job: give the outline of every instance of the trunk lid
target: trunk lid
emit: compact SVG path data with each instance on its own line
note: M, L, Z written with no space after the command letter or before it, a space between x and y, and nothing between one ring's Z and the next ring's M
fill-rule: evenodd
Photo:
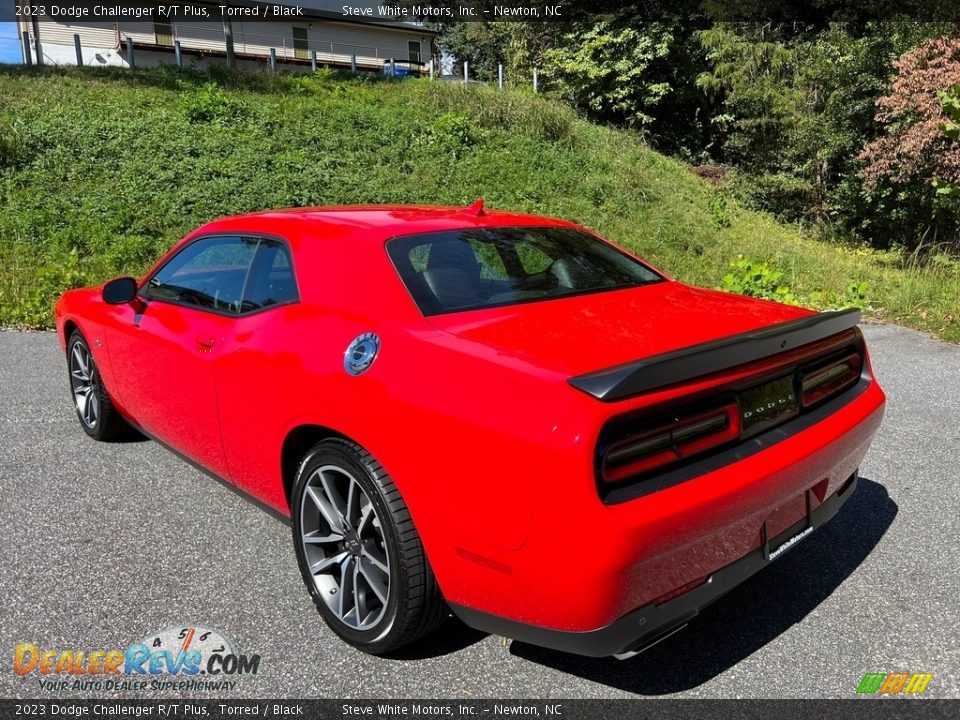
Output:
M814 314L809 310L723 292L691 287L678 282L668 281L634 288L427 317L431 324L462 339L480 343L497 351L546 369L573 376L684 348Z

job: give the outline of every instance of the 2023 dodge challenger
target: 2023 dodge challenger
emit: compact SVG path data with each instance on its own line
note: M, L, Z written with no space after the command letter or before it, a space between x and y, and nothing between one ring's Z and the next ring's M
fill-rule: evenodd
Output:
M687 286L583 228L561 220L484 210L481 202L467 209L375 206L274 211L222 219L201 227L176 244L142 279L118 278L99 288L68 291L54 312L79 420L91 437L109 441L132 426L292 519L294 548L306 587L327 624L345 641L374 654L391 651L433 630L450 611L475 628L553 648L593 656L628 655L671 633L713 600L775 559L833 516L856 489L858 467L882 418L885 396L873 377L855 310L824 313Z

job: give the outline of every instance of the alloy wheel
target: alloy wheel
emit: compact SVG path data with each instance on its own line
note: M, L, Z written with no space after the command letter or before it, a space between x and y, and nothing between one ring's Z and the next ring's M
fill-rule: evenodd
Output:
M325 465L315 469L307 480L301 503L300 537L307 566L318 593L330 611L341 623L354 630L367 630L377 625L386 611L390 592L390 564L382 522L368 494L350 471L336 465Z
M75 403L80 419L87 428L91 429L95 428L99 417L98 379L93 358L89 350L83 342L78 341L73 344L70 359L70 372L73 395Z

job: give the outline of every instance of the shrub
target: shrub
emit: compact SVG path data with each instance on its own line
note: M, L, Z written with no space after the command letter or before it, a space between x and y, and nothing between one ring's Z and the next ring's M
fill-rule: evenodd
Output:
M948 139L954 143L950 149L957 149L956 142L960 140L960 83L945 91L939 91L938 95L946 120L941 126L941 130ZM955 197L960 197L960 181L938 178L934 178L933 184L939 195Z
M246 112L244 105L213 82L208 82L198 89L186 91L183 95L183 106L187 119L193 123L215 123L225 125L244 119Z
M565 106L531 93L517 91L503 92L481 86L425 82L410 85L426 103L442 113L464 113L482 127L492 129L502 129L549 142L568 140L574 135L575 113Z
M17 122L10 122L0 119L0 169L7 168L18 168L29 162L31 152L29 147L22 131L22 124Z
M465 150L482 142L483 134L465 114L445 113L437 118L430 126L425 137L425 143L448 151L456 158L461 158Z
M783 273L773 269L761 262L739 256L737 260L731 263L727 274L722 281L721 289L730 292L792 304L799 304L792 290L783 281Z
M728 201L724 195L718 194L711 199L709 206L709 212L714 223L717 228L727 228L731 225L728 209Z

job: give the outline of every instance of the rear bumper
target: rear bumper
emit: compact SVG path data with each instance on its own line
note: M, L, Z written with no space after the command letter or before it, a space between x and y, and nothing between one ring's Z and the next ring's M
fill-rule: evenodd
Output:
M449 606L466 625L482 631L565 652L594 657L617 655L644 649L674 632L693 618L704 608L780 557L807 535L830 520L853 494L857 486L858 477L856 472L837 491L814 508L808 499L808 515L774 537L766 537L761 547L712 573L702 584L661 604L650 603L605 626L590 631L570 631L553 629L515 621L455 604Z

